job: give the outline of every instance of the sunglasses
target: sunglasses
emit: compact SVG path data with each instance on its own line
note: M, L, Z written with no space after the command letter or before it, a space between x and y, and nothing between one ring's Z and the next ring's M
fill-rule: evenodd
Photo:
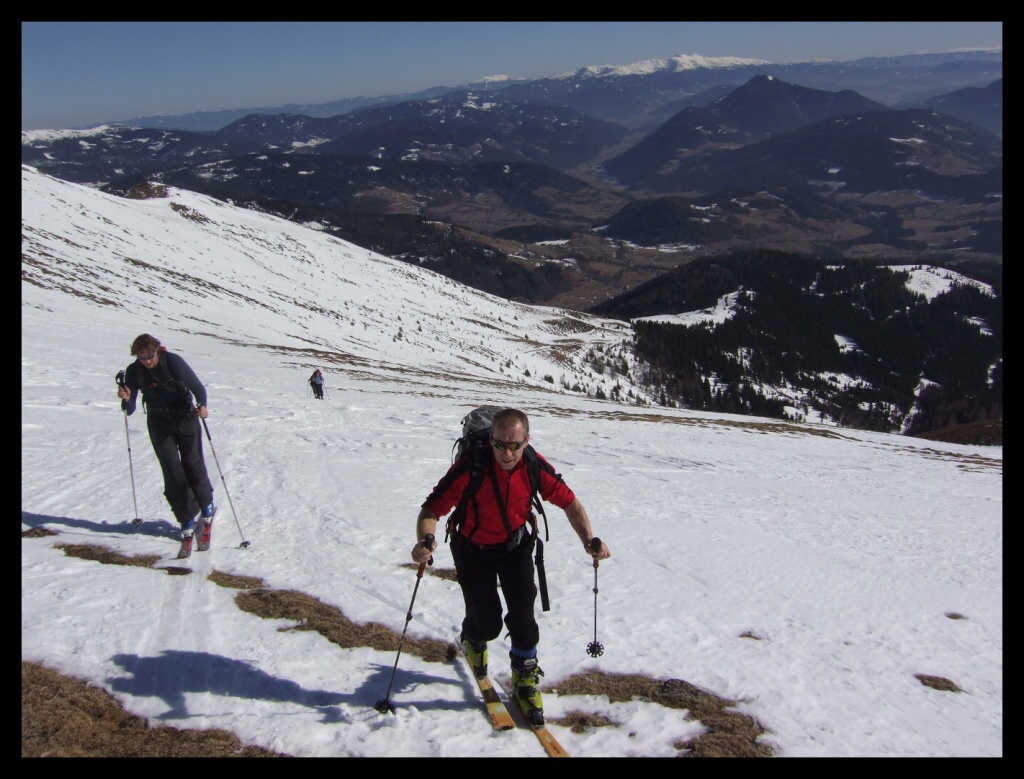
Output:
M157 352L155 351L146 356L142 355L138 355L138 359L143 362L152 360L156 356Z
M491 445L500 451L510 450L514 452L519 450L524 445L525 441L510 441L512 442L501 441L491 438Z

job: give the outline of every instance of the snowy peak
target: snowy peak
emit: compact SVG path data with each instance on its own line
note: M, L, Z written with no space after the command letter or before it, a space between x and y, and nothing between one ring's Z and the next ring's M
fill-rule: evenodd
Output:
M591 78L601 78L646 75L658 73L675 73L703 68L714 69L764 65L770 64L768 61L736 57L706 57L695 54L691 55L682 54L666 59L649 59L623 66L614 66L608 65L590 66L550 76L554 79Z

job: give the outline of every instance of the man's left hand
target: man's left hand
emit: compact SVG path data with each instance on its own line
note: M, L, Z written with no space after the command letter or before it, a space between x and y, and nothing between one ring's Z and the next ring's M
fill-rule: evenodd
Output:
M599 539L594 538L588 543L583 545L587 552L596 560L608 559L611 555L610 550L607 545Z

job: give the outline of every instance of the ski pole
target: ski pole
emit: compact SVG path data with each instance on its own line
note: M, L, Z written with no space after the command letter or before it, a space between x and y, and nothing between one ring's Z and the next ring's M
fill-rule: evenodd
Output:
M597 557L593 558L594 578L594 641L588 644L587 651L589 655L596 658L602 655L604 651L604 647L597 639L597 595L598 591L597 580L597 572L599 564ZM602 544L599 538L593 537L590 543L591 550L595 552L600 551Z
M124 417L131 478L133 499L133 503L135 508L135 517L132 521L133 524L138 525L143 521L139 516L137 505L136 491L134 481L134 472L131 451L127 409L122 409ZM119 371L115 378L119 387L126 386L124 381L125 375L125 371Z
M248 548L250 544L249 540L245 540L244 535L232 502L222 470L220 466L208 427L206 423L205 419L200 418L212 451L219 474L235 520L241 537L243 539L238 548Z
M376 702L374 709L383 714L390 712L394 713L395 709L389 698L399 659L409 623L412 619L412 610L418 588L426 566L434 564L432 555L427 562L420 564L417 573L417 580L406 618L405 626L400 641L398 651L386 694L384 698ZM432 546L435 538L433 534L426 534L422 542L423 546L429 550Z

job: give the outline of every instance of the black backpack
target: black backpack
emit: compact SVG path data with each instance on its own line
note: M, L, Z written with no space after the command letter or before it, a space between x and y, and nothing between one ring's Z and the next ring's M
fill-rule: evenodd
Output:
M166 346L159 347L161 353L159 363L154 369L150 369L139 363L143 371L142 377L149 377L150 383L143 391L143 402L147 409L147 414L150 407L147 399L147 395L157 398L162 402L173 420L183 420L190 417L194 412L193 398L190 390L187 385L176 377L171 367Z
M453 445L453 463L456 467L449 475L453 481L468 470L470 474L469 482L459 502L446 523L446 543L454 532L458 532L466 520L469 503L473 501L487 474L491 474L493 482L493 469L487 467L495 460L489 438L493 418L502 408L494 406L483 406L475 409L462 419L462 434ZM546 541L549 537L547 519L539 494L540 484L540 472L542 468L559 480L561 476L547 462L540 459L531 445L526 445L523 455L531 488L531 505L544 519ZM536 543L535 563L537 568L543 611L549 611L549 605L543 559L543 541L539 538L536 514L531 511L527 525ZM507 529L512 532L507 518L503 512L502 517ZM471 539L476 527L467 536Z

